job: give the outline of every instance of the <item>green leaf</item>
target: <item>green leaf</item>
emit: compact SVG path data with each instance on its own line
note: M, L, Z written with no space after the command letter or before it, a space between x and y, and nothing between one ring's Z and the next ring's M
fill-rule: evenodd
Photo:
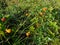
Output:
M32 31L34 31L35 27L34 26L30 26L29 30Z

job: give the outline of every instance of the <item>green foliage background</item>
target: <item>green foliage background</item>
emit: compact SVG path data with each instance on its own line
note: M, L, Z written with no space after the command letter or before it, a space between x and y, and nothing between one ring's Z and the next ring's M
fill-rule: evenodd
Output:
M58 0L0 0L0 45L60 45L60 4L59 6L60 1ZM7 29L7 28L12 30L13 31L9 34L7 34L5 33L5 29ZM6 19L6 21L4 22L1 21L1 17L2 18L5 17ZM30 32L30 36L28 37L26 36L26 32ZM43 8L47 7L46 8L48 9L44 12L42 9ZM40 13L44 13L43 14L41 17Z

